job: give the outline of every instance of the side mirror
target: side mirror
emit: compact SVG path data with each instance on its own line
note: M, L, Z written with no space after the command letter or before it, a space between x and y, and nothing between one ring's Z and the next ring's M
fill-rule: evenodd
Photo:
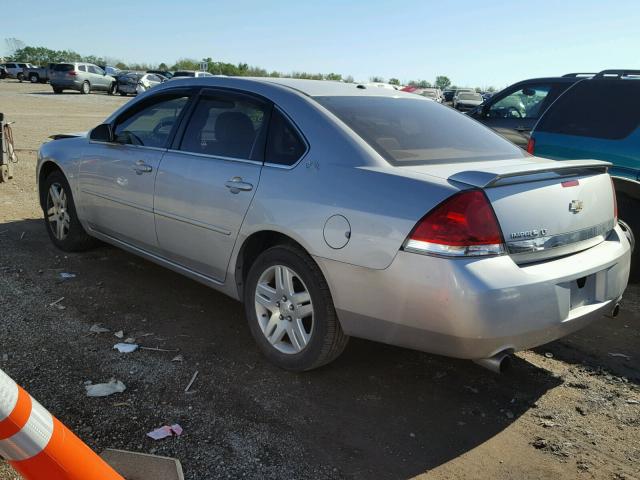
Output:
M114 141L113 134L112 126L109 124L101 124L93 129L90 133L90 140L95 141L108 143L112 143Z

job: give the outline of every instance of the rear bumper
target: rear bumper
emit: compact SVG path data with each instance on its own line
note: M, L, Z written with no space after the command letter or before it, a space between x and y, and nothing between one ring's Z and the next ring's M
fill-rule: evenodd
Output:
M137 85L125 84L118 84L118 90L121 92L129 94L136 94L137 92Z
M588 250L564 258L526 266L518 266L507 256L478 259L449 259L420 255L401 251L386 270L372 270L316 257L328 281L343 330L349 335L453 357L473 359L489 357L503 350L518 351L544 344L580 329L610 311L621 297L626 287L629 273L630 253L629 243L620 228L616 227L607 240ZM585 279L581 289L578 285L578 279Z
M81 86L83 82L78 80L59 80L50 80L51 87L57 88L77 90L80 90Z

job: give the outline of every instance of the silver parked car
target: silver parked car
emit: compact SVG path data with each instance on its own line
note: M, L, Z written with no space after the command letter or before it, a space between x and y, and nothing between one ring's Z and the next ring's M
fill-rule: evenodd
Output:
M27 69L38 68L30 63L10 62L4 63L4 69L6 72L8 78L13 78L22 81L27 78L24 74L24 70Z
M64 63L54 64L51 69L49 81L55 94L63 93L63 90L76 90L83 94L87 94L93 91L104 91L110 94L115 93L117 83L115 78L107 74L103 69L96 65L88 63L77 62L73 63Z
M477 107L484 101L482 95L476 92L464 91L460 91L455 94L453 99L452 106L456 109L462 111L467 111Z
M509 353L549 342L581 328L604 314L615 314L629 276L630 244L616 220L614 195L607 162L584 160L559 162L533 157L472 119L425 98L393 90L322 81L217 77L166 82L126 104L85 136L62 135L40 147L37 174L46 227L53 243L66 252L86 249L98 238L172 269L243 301L249 327L263 353L276 364L290 370L308 370L335 360L352 336L493 364L495 369Z

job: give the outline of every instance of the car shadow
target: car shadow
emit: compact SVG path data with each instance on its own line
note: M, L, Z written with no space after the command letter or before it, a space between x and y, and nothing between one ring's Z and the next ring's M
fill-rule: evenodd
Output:
M128 332L153 331L159 347L180 350L192 367L185 366L177 388L170 357L140 351L147 379L143 381L127 377L131 367L125 367L122 380L132 388L135 404L118 423L118 413L108 409L109 422L100 423L100 438L131 438L112 447L138 449L139 438L130 433L148 429L149 418L179 418L188 433L180 442L164 444L163 455L178 456L189 471L189 447L230 448L225 443L231 434L257 447L282 467L303 462L311 468L331 468L335 477L370 478L405 478L425 472L464 454L500 433L536 404L538 399L563 381L516 357L511 372L499 376L468 361L456 360L353 338L343 355L332 364L313 371L299 374L283 371L269 364L257 350L238 302L177 274L108 245L83 253L62 253L50 244L41 220L31 219L0 224L0 240L6 249L0 257L0 267L22 271L23 281L43 286L51 297L65 297L65 321L84 323L85 332L93 323L118 321L118 327ZM86 379L92 370L114 368L101 365L102 351L109 351L114 340L94 338L96 354L85 347L70 345L56 368L74 369ZM195 362L200 373L194 395L185 396L183 383L192 375ZM73 280L50 282L61 270L77 274ZM70 404L67 414L86 418L83 409ZM289 453L292 447L304 451L303 457L292 457ZM198 460L212 466L217 460L212 457ZM215 412L214 421L206 421L208 412ZM78 405L85 401L78 392Z

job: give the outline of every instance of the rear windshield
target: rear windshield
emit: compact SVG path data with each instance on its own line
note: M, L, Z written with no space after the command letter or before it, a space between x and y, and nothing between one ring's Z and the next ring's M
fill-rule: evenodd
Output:
M480 100L482 99L481 95L477 94L469 93L461 93L458 97L462 100Z
M73 71L74 69L74 65L70 64L57 64L53 66L53 70L59 72L66 72Z
M175 72L174 77L193 77L195 76L195 72L181 71L177 71L179 72Z
M400 165L509 159L526 156L525 152L474 120L438 103L421 98L364 96L360 97L346 96L336 97L314 97L318 102L338 117L390 163Z
M541 120L535 130L544 132L616 140L625 138L640 125L640 80L608 80L586 80L578 83L564 93L550 108Z

